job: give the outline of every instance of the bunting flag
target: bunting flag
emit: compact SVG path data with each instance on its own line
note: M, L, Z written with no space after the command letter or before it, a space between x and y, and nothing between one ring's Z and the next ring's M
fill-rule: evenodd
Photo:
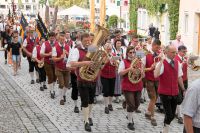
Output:
M36 19L36 24L37 22L36 27L36 32L38 33L38 37L44 37L47 41L48 37L48 31L45 25L42 20L42 19L39 14L38 12L38 19Z
M23 14L21 15L20 26L20 35L24 40L24 35L25 29L28 25L28 24Z

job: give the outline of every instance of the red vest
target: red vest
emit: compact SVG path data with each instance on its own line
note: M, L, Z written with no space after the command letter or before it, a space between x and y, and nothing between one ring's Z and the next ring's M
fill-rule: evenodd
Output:
M85 49L77 48L79 52L79 61L78 59L79 62L83 61L87 53L87 51L83 50ZM97 78L93 81L87 81L83 79L79 76L79 71L80 67L77 67L76 71L77 79L78 81L87 82L96 82Z
M116 66L111 65L110 61L108 61L104 66L102 70L101 71L101 76L105 78L115 78L116 76Z
M43 53L48 53L52 52L52 47L50 43L48 42L50 41L46 41L45 44L45 52ZM50 58L52 57L50 56L46 57L45 56L44 60L46 63L51 64ZM54 47L57 43L56 41L54 44Z
M141 91L143 87L142 80L139 82L135 84L131 83L128 78L128 74L124 75L124 76L122 80L122 90L125 91ZM124 60L125 69L129 68L131 64L131 61L127 59Z
M39 60L43 59L42 58L40 54L41 46L39 45L36 46L37 54L37 59Z
M178 53L175 57L175 61L176 60L180 63L182 63L182 65L183 77L182 75L183 81L184 81L188 79L187 73L187 69L188 67L187 63L183 63L182 59L180 59L180 56L179 58Z
M66 61L65 63L64 59L61 60L56 62L55 63L56 68L63 70L66 70ZM55 46L57 54L57 57L60 57L63 53L63 51L60 45L58 44L60 43L56 43ZM65 44L64 43L64 48L69 54L69 46ZM68 54L66 54L66 59L68 56Z
M178 61L175 60L174 63L174 69L165 59L163 62L164 67L164 71L162 75L159 76L159 82L158 93L161 94L165 95L174 96L178 95L179 90L178 87Z
M154 62L154 58L152 54L147 54L146 57L146 66L144 67L149 68L150 68ZM149 71L145 72L145 77L147 80L156 81L159 79L155 78L154 77L154 70Z
M28 37L26 38L27 44L26 48L28 52L32 53L33 49L35 46L36 45L39 43L39 38L37 38L36 37L35 42L30 39L30 37Z

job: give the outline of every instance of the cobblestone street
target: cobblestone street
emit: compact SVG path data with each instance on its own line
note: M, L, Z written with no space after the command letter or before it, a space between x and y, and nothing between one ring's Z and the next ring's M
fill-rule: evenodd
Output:
M71 88L67 93L67 102L64 106L60 106L58 98L54 100L50 99L49 90L42 92L39 89L39 84L30 85L30 78L28 72L28 64L26 59L22 58L22 67L17 76L12 76L13 72L12 67L8 67L8 65L4 65L3 52L0 52L0 118L0 133L8 133L12 132L17 133L21 133L28 132L33 133L37 132L44 133L50 132L55 133L59 132L64 133L81 133L85 132L83 125L82 117L81 113L77 114L73 113L74 105L71 99ZM105 114L104 111L103 99L101 95L98 98L98 103L94 105L92 117L93 118L94 126L92 126L92 132L97 133L127 133L132 131L127 129L127 123L126 114L122 108L121 103L119 104L113 103L114 111L109 114ZM144 114L147 107L147 101L145 104L141 104L140 108L143 112L139 114L134 114L135 129L136 127L135 133L159 133L163 126L163 114L157 113L155 115L158 125L159 126L153 127L149 121L145 119ZM170 127L170 133L181 133L184 126L179 124L175 118ZM189 71L189 84L196 78L200 77L200 72L194 72ZM80 107L80 98L78 104Z

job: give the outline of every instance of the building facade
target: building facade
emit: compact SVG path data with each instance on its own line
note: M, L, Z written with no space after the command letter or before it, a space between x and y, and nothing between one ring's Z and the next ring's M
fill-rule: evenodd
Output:
M191 1L186 0L182 0L180 1L179 18L179 32L182 36L182 39L185 45L187 46L188 50L195 54L196 54L200 55L200 1L194 0L189 0Z

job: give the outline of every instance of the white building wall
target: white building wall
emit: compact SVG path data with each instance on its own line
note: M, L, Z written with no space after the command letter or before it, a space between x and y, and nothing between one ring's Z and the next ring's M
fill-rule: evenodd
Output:
M179 19L179 31L182 36L182 40L187 47L189 51L195 54L200 54L198 50L198 43L199 39L198 37L200 33L199 32L199 25L200 5L200 1L193 0L187 1L189 0L181 0L180 2ZM186 17L187 16L189 17Z

